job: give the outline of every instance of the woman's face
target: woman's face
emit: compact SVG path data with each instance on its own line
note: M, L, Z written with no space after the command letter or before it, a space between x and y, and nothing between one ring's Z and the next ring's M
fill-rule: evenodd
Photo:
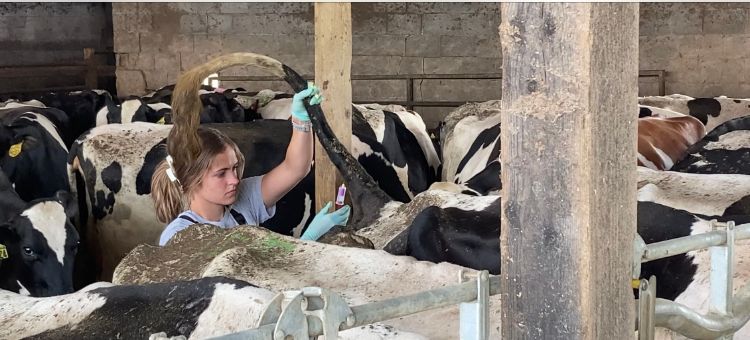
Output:
M233 149L227 146L222 153L218 154L213 160L210 166L203 175L201 186L196 190L195 196L211 203L222 205L230 205L234 203L236 199L236 192L239 179L237 175L238 159Z

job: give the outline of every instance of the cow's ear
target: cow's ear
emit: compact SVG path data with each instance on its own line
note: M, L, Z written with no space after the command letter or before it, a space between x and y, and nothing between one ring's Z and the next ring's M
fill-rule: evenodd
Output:
M15 232L11 229L9 225L5 224L0 224L0 261L7 259L9 256L9 251L10 245L18 242L18 237Z
M70 193L66 191L61 190L56 192L55 199L63 205L67 218L73 218L77 214L78 210L77 203Z

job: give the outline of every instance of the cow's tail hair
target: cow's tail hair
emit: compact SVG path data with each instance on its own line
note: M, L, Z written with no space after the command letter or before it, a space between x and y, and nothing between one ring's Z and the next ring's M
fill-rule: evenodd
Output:
M174 167L179 178L200 153L201 147L197 132L200 121L200 112L203 106L198 93L204 79L210 75L226 68L237 66L252 66L263 69L273 75L286 79L286 73L287 67L273 58L249 52L240 52L223 55L215 58L186 72L180 76L175 86L172 97L172 103L173 127L168 136L167 150L174 160ZM301 84L296 83L292 86L305 88L306 84L303 79Z

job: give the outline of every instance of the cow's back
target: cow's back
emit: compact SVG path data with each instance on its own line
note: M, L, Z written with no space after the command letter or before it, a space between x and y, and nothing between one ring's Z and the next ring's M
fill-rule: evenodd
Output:
M688 148L699 141L705 134L705 126L697 119L691 116L677 116L668 118L652 117L638 118L638 164L656 170L668 170L685 156Z

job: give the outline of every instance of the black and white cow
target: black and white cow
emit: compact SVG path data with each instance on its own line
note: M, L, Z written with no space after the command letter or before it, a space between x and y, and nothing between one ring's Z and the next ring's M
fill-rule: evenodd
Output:
M85 183L85 191L79 193L79 202L87 231L86 242L101 263L102 278L107 279L121 258L137 245L143 243L155 244L164 226L157 220L151 197L151 178L155 168L166 156L166 138L172 126L139 122L128 124L113 124L98 126L79 138L72 147L69 160L70 166L81 175ZM291 122L282 120L261 120L256 122L207 125L218 129L234 140L239 146L247 160L243 175L247 177L264 174L283 161L288 143L291 137ZM313 215L314 175L312 171L303 180L277 203L275 216L260 225L282 234L299 236Z
M106 106L102 107L96 114L96 126L108 124L137 122L164 123L169 117L171 113L171 108L168 104L160 103L147 104L142 100L138 98L123 100L122 104L116 105L113 101L108 100Z
M32 298L0 291L3 307L0 311L0 338L69 339L113 339L117 338L134 339L200 339L216 337L259 327L259 322L267 303L273 299L275 293L243 281L220 277L212 277L194 280L144 285L98 285L72 294L45 298ZM381 340L425 340L423 336L408 332L403 332L381 324L375 324L338 332L340 340L364 339Z
M439 131L442 159L442 180L465 186L482 195L497 193L501 189L500 176L500 100L495 100L479 103L468 103L459 107L447 115L441 123Z
M246 110L236 98L238 94L234 89L220 89L209 86L202 86L198 93L204 107L200 113L200 123L225 123L250 121L259 117L251 110ZM166 123L171 123L171 102L172 94L175 85L167 85L145 96L140 98L145 104L150 105L166 104L169 109L165 118ZM149 120L135 119L131 121L145 121L156 122Z
M714 128L727 121L736 118L750 115L750 99L745 99L729 98L724 96L709 98L695 98L688 96L677 94L666 96L659 96L639 97L638 103L642 105L666 109L695 117L699 119L706 127L706 131L710 132Z
M708 174L743 174L750 175L750 116L745 116L726 121L715 128L707 134L699 141L687 149L687 156L672 167L672 171Z
M26 106L11 107L0 109L0 167L10 180L16 191L24 201L28 201L38 198L52 197L59 190L70 191L67 164L68 150L60 134L59 126L67 126L68 121L66 114L57 109Z
M409 202L415 195L428 189L430 185L439 180L440 159L427 131L424 121L417 112L406 110L403 106L373 104L352 104L352 130L351 149L356 158L389 196L400 202ZM263 104L256 110L265 119L272 118L289 119L291 111L291 95L265 90L258 93L251 102Z
M0 244L6 253L0 252L0 289L33 296L48 296L68 293L73 291L73 269L78 243L78 233L69 221L75 212L75 203L66 192L60 191L53 198L37 199L27 203L16 194L6 176L0 171Z
M66 146L69 147L76 138L84 132L95 126L97 112L107 105L108 101L113 101L111 94L104 90L82 90L84 91L64 92L51 92L34 95L26 95L16 96L18 99L26 101L35 100L47 107L55 108L60 110L66 114L68 123L64 126L57 126L60 130L60 134Z

